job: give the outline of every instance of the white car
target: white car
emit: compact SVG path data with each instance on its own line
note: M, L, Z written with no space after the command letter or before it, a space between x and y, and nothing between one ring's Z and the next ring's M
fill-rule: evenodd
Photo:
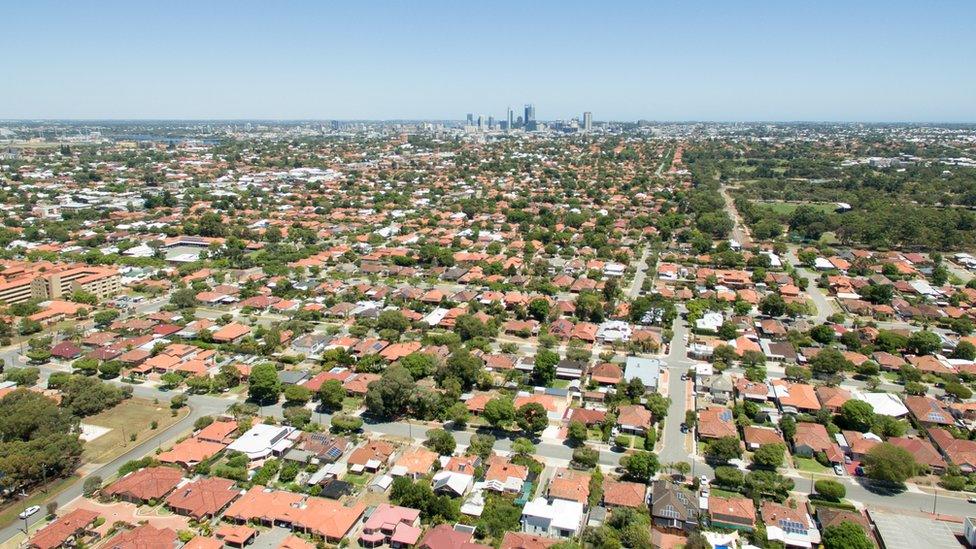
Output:
M31 506L27 508L17 516L21 519L26 519L39 511L41 507L34 505L36 506Z
M844 474L844 469L841 465L837 464L835 465L834 466L834 470L835 474L839 476L843 476Z
M705 475L701 475L700 478L700 484L703 486L708 486L710 481L709 480Z

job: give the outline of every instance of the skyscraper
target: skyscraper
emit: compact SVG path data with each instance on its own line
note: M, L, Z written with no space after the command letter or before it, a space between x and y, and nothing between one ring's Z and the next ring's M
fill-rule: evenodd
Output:
M592 112L583 112L583 131L588 132L592 131Z
M472 126L474 122L474 117L473 113L467 113L466 118L466 125L468 126Z
M488 128L492 130L495 128L495 120L493 116L489 116L488 119Z
M477 121L477 126L479 130L484 130L484 117L483 115L479 115Z
M536 129L535 108L533 104L526 104L524 108L524 124L527 129L531 131Z
M507 117L508 125L507 129L510 131L514 128L515 118L514 112L512 108L508 106L507 111Z

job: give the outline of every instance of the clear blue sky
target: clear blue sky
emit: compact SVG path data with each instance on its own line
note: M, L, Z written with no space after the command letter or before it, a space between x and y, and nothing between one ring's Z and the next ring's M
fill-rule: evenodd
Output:
M793 1L699 0L658 2L488 1L221 1L30 1L5 3L0 45L0 118L307 118L322 119L461 118L468 112L503 117L506 106L534 102L539 120L566 118L591 110L596 120L767 120L976 121L976 1Z

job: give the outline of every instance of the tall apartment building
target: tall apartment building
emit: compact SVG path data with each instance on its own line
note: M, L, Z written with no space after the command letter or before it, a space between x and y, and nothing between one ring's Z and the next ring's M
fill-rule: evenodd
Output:
M5 269L0 274L0 302L11 304L23 302L35 299L45 300L66 298L79 289L97 295L100 300L113 297L121 291L121 278L116 268L92 266L81 264L70 264L43 262L31 263L23 262L4 265Z

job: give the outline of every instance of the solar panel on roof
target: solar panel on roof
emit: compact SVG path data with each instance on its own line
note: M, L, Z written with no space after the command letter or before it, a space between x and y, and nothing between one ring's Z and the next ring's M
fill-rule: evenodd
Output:
M332 459L336 459L341 456L342 453L340 449L333 447L334 448L330 448L326 453L326 456Z

